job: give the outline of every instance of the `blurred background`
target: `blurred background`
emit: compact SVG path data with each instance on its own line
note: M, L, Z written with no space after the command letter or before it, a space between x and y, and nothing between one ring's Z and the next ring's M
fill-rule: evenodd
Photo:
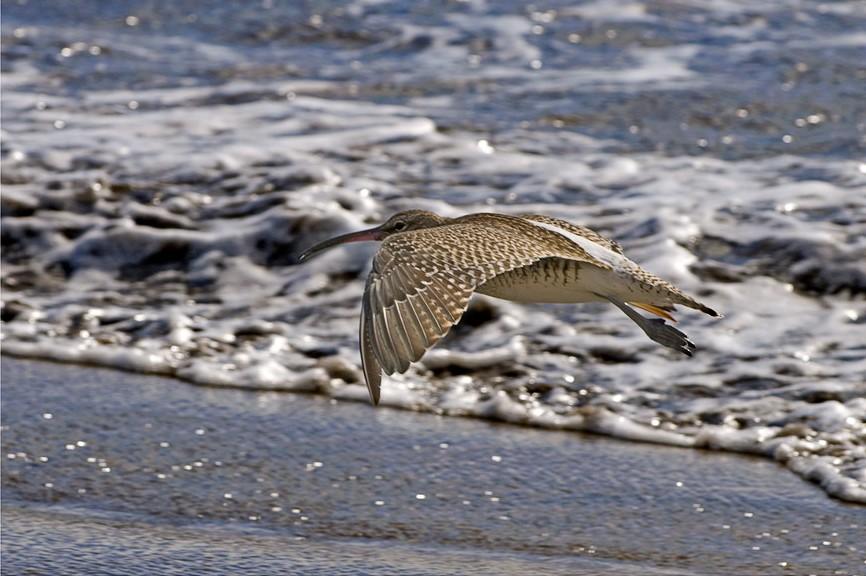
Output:
M2 345L7 355L82 363L171 376L206 386L309 392L335 400L367 401L357 348L359 301L375 245L351 245L300 267L295 260L304 249L328 236L375 224L399 209L424 208L451 216L472 212L542 213L585 224L620 241L631 258L726 314L719 322L683 312L680 326L700 347L694 359L679 356L650 342L619 312L607 306L521 306L479 297L453 333L406 375L383 382L383 405L444 415L481 417L534 427L584 430L628 439L758 454L777 460L833 497L866 503L866 302L866 5L858 1L667 0L559 2L407 1L290 2L4 1L2 29Z

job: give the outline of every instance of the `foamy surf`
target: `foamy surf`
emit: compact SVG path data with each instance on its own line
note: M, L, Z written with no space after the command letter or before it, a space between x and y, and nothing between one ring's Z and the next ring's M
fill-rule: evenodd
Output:
M299 267L300 252L326 236L367 226L402 208L422 207L450 216L479 211L544 213L589 225L619 240L632 260L690 291L726 315L720 322L682 313L682 325L700 348L694 359L680 359L648 341L617 311L605 306L520 306L478 298L461 326L407 375L384 382L382 405L504 421L520 425L590 431L630 440L758 454L778 461L836 498L866 503L866 350L863 343L866 284L866 166L861 162L863 102L850 96L863 37L848 33L826 38L863 20L854 4L839 4L847 24L806 3L812 22L789 23L774 5L751 7L763 18L742 29L743 11L736 2L698 9L704 21L680 15L682 28L699 30L698 39L659 23L652 4L634 4L616 18L604 18L605 1L575 11L524 13L459 7L422 24L360 4L323 17L324 27L285 32L294 42L244 43L245 28L203 18L197 31L221 31L205 40L165 20L164 42L120 18L114 27L62 26L26 10L4 14L3 175L3 353L169 375L201 385L308 392L366 402L357 349L358 305L374 245L347 247ZM263 25L273 18L264 10L250 17ZM339 34L359 27L370 32L360 37ZM766 70L786 72L783 84Z

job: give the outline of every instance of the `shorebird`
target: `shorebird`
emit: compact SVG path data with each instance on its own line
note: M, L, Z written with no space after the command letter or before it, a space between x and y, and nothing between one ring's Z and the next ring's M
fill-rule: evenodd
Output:
M429 211L411 210L395 214L378 227L334 237L310 248L299 257L301 263L330 248L348 242L381 241L363 294L359 336L363 371L372 403L378 405L382 374L403 373L459 321L474 292L517 302L572 303L608 301L621 310L654 341L691 357L695 347L685 334L670 325L675 303L715 316L719 314L627 258L619 244L586 227L543 215L514 216L490 213L472 214L456 218L443 217ZM660 318L646 318L633 309L642 309Z

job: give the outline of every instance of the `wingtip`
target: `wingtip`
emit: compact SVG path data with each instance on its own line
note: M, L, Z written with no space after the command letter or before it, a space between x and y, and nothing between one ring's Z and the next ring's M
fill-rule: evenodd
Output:
M379 405L380 397L380 391L378 387L368 387L369 395L370 402L372 406L376 407Z
M375 407L379 405L381 388L381 372L370 373L365 370L365 378L369 395L370 404Z

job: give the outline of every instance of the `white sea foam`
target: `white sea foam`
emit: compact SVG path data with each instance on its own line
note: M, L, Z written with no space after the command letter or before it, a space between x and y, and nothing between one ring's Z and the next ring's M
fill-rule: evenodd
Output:
M543 213L589 225L621 241L628 256L726 315L720 320L680 313L680 326L699 346L694 359L681 358L655 345L611 306L523 306L477 298L462 324L406 375L383 380L382 405L541 427L581 430L648 442L759 454L776 460L841 499L866 503L866 350L864 340L866 277L866 170L852 155L814 156L812 144L793 148L832 121L833 110L804 109L783 122L796 137L787 153L773 153L770 144L755 145L760 153L693 157L699 114L670 137L652 121L670 110L636 107L626 136L592 128L605 109L590 108L597 94L666 102L687 106L723 73L701 71L703 58L738 58L824 40L804 33L782 34L765 23L742 30L738 19L746 12L781 17L772 3L716 2L708 9L706 35L722 45L739 29L742 53L674 40L657 45L623 45L602 69L591 46L594 21L612 45L633 26L656 26L651 4L632 3L619 12L604 0L547 17L494 13L483 6L456 10L433 23L397 25L398 34L370 44L332 50L318 77L269 76L240 49L181 37L165 45L159 37L131 41L123 33L105 31L94 41L155 67L173 50L195 56L202 69L238 72L221 81L57 91L34 57L13 60L3 79L3 353L177 376L200 385L311 392L366 402L357 344L359 302L374 245L346 246L299 267L296 257L317 240L378 222L394 210L421 207L452 217L468 212ZM29 41L52 43L86 37L87 29L42 27ZM649 129L651 141L690 139L689 153L628 143ZM299 61L316 56L290 46L275 56L256 52L256 58ZM347 13L382 19L368 3L355 3ZM845 49L865 44L854 32L832 45ZM370 77L352 90L353 61ZM748 138L778 130L771 117ZM735 104L735 123L758 115ZM616 111L600 124L617 126Z

